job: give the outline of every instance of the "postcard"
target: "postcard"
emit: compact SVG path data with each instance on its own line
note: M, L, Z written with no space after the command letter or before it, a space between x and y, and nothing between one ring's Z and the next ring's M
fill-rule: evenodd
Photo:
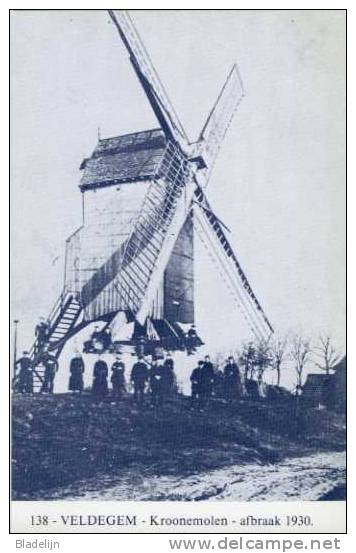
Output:
M12 332L10 380L12 410L11 431L11 533L344 533L346 526L345 178L345 10L46 10L10 10L11 69L11 168Z

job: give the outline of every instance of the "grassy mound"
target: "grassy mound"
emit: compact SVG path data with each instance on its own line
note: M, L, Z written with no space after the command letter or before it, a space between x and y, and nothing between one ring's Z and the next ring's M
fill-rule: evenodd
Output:
M13 421L12 474L14 498L31 498L32 492L66 485L81 479L101 474L120 475L120 470L134 467L148 474L188 474L234 464L262 463L275 462L294 455L298 456L318 451L343 450L345 446L344 418L330 412L301 407L297 411L294 401L285 401L273 405L260 401L242 401L231 406L219 401L213 401L205 413L190 411L190 399L178 396L169 399L157 416L147 404L140 408L136 407L131 396L113 404L110 399L102 403L95 403L90 395L74 396L67 394L50 396L37 394L33 396L14 395L13 400Z

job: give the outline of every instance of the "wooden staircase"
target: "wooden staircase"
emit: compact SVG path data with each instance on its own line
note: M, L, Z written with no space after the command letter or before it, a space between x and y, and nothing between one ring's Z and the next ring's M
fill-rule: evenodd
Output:
M30 357L33 363L34 391L39 391L44 381L44 368L40 363L44 350L58 358L67 340L87 324L85 321L77 325L80 314L101 292L110 282L114 282L116 290L122 299L124 309L132 313L138 322L143 326L149 313L158 284L162 280L165 268L177 238L189 212L195 186L190 164L185 155L173 143L168 143L165 153L155 179L152 180L141 209L127 240L95 273L83 287L79 295L65 290L60 296L48 317L49 329L46 341L41 344L36 338L30 351Z
M47 339L45 343L40 344L37 338L35 340L29 352L33 365L34 384L33 391L40 391L44 378L44 367L39 364L45 348L49 353L58 359L61 352L67 340L82 328L87 323L76 324L80 315L82 308L78 300L71 293L62 293L53 308L48 318L49 328Z

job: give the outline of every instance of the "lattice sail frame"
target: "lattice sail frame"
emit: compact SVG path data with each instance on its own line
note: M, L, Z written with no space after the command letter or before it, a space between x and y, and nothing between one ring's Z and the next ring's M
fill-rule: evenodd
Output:
M129 237L124 243L83 287L81 299L83 305L88 311L88 306L95 305L95 297L101 294L106 285L106 290L111 296L116 295L119 300L116 306L119 309L129 309L142 324L150 312L152 302L180 230L192 205L193 196L198 186L202 204L207 201L202 190L207 185L223 140L244 94L243 84L236 65L233 66L211 111L196 143L189 144L183 127L154 68L146 50L127 12L120 10L108 10L128 51L135 70L158 119L170 137L160 168L150 185ZM246 294L253 328L265 326L269 333L273 330L236 259L236 263L230 267L230 271L236 271L235 282L241 280L242 292ZM214 225L207 226L211 233L216 232ZM194 162L203 159L203 168ZM252 311L257 310L257 317ZM261 330L254 331L260 334Z
M244 88L236 63L232 68L212 109L200 134L196 147L196 155L201 155L207 166L204 172L205 188L208 183L223 141L232 121L238 107L244 96Z
M97 310L96 305L106 295L111 297L111 309L131 311L142 324L150 311L151 305L178 236L188 214L194 190L192 165L174 144L168 143L161 162L156 174L150 183L139 212L132 225L130 233L125 241L84 285L80 293L81 301L89 319L95 317Z
M83 310L90 311L99 297L109 289L111 296L117 299L116 309L130 309L142 325L148 316L155 296L179 233L193 207L193 196L197 197L201 206L207 201L203 190L208 182L223 140L238 106L244 94L242 82L236 66L231 71L196 143L190 144L183 127L154 68L142 42L127 12L108 10L130 55L130 59L154 111L167 138L168 144L160 169L150 184L141 209L132 226L129 236L95 272L86 282L79 278L82 234L79 228L67 241L65 286L56 305L58 309L50 318L52 336L50 348L58 356L65 342L79 327L75 325ZM216 258L236 296L238 304L256 336L268 337L273 330L249 284L221 228L216 228L217 221L198 216L196 225L212 245L217 243L220 248ZM217 250L212 247L210 253Z
M177 141L182 147L188 145L188 139L182 124L155 69L144 45L127 11L125 10L108 10L109 14L117 29L125 46L129 52L131 63L132 63L155 113L158 119L165 131L169 131L172 139ZM153 93L154 97L149 93L148 86Z

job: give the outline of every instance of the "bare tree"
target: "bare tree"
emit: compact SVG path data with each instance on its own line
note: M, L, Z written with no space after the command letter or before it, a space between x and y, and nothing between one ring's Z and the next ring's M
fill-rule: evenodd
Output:
M292 340L291 349L290 355L294 362L295 368L297 375L297 389L301 390L303 378L303 373L306 366L310 360L311 349L310 340L304 338L300 336L296 335Z
M257 382L262 383L265 370L270 366L272 361L270 345L269 341L261 340L257 340L255 347L255 356L254 363L257 368Z
M276 337L271 343L270 349L271 351L271 363L277 374L277 386L280 386L281 376L281 370L285 359L287 355L288 337L287 336L283 337Z
M244 380L247 380L249 377L252 378L254 372L256 355L256 350L254 344L251 342L247 343L244 343L242 347L241 353L239 357L239 362L244 368Z
M314 349L315 353L320 360L320 362L315 362L316 366L325 371L328 376L331 370L335 364L339 361L341 356L340 354L333 345L330 335L320 335L317 344Z

